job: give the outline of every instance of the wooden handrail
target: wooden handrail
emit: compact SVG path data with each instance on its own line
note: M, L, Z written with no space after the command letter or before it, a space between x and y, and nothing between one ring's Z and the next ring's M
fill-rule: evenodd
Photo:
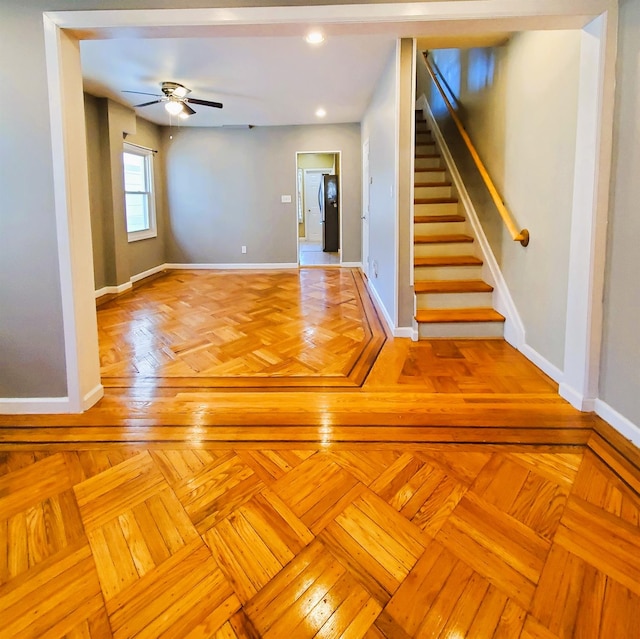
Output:
M428 58L428 54L425 51L424 56L427 69L435 85L443 99L448 110L471 155L501 217L514 241L518 241L522 246L526 247L529 242L529 231L526 229L518 230L514 220L507 209L486 168L455 110L451 104Z

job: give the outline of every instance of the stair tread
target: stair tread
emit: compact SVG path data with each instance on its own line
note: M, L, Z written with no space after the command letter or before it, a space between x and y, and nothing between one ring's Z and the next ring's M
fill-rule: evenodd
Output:
M414 258L414 267L420 267L422 266L427 267L458 266L479 266L484 263L481 259L471 255L461 255L459 256L441 256L419 257Z
M453 184L449 181L442 181L440 182L430 182L414 183L414 188L434 187L438 188L445 187L449 187Z
M417 154L415 155L415 159L432 159L441 158L441 155L438 153L435 153L431 154Z
M414 204L451 204L458 203L458 198L454 197L437 197L435 198L414 198Z
M447 234L445 235L439 235L417 236L414 237L414 243L423 244L454 243L469 243L474 241L473 237L463 234Z
M466 217L459 215L415 215L414 218L414 223L436 223L459 222L464 222Z
M416 321L420 323L442 323L449 322L453 323L472 322L504 322L505 318L499 313L491 308L463 308L461 309L444 309L422 310L417 311L415 317Z
M424 281L418 281L414 282L414 287L415 293L460 293L493 292L493 287L482 280L426 280Z

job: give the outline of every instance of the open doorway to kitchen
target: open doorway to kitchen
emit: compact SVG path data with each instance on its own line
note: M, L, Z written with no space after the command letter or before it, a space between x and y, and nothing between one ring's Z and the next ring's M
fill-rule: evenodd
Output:
M297 182L297 216L298 262L299 266L339 266L341 261L341 205L340 182L340 152L329 151L325 152L298 152L296 160Z

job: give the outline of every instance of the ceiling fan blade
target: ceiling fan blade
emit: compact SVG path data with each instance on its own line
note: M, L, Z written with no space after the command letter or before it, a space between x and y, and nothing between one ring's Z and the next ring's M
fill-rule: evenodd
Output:
M219 102L216 102L186 97L188 98L184 98L184 101L187 102L204 106L219 108L223 108L223 104Z
M163 101L161 100L154 100L156 101L151 101L149 102L136 105L133 106L133 108L136 108L143 107L155 104L160 103Z
M155 96L158 97L162 97L161 94L143 92L126 90L123 90L120 92L127 93Z
M196 113L196 111L189 106L186 102L183 102L183 111L187 113L188 116L190 116Z

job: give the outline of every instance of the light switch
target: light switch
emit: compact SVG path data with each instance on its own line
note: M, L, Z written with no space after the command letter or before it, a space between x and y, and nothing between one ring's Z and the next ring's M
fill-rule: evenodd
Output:
M292 196L290 195L282 195L281 198L281 202L284 203L291 203L292 201Z

